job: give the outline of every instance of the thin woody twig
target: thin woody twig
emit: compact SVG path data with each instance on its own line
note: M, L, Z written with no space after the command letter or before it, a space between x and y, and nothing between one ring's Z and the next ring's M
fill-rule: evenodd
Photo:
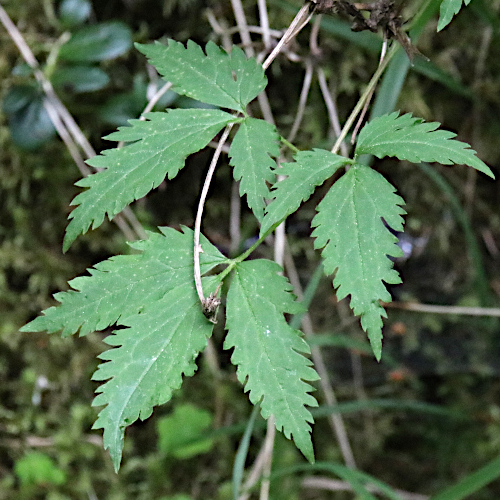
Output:
M231 0L231 3L241 38L246 53L249 57L253 57L255 54L253 47L251 38L249 33L248 26L245 15L243 6L241 0Z
M317 489L329 491L352 491L352 485L348 482L315 476L307 477L302 480L302 487L305 488ZM402 500L427 500L429 497L425 495L404 491L405 490L393 489ZM366 490L373 493L380 493L380 489L373 485L366 485Z
M394 55L398 47L394 45L377 69L361 97L345 123L341 133L338 138L331 151L335 154L339 151L341 145L348 133L356 118L361 111L365 103L384 71L390 61Z
M269 476L270 476L272 465L272 461L276 431L274 414L267 419L266 434L263 447L263 457L264 459L262 467L262 478L259 500L269 500L270 482Z
M500 317L500 308L467 307L459 306L445 306L424 304L408 302L389 302L382 305L386 308L400 309L417 312L425 313L440 314L459 315L483 317Z
M266 0L258 0L258 5L260 21L263 33L263 40L265 48L268 49L270 48L272 41L270 30L268 14L267 9Z
M375 85L371 90L371 91L367 98L362 111L359 117L356 125L353 131L351 138L351 144L354 144L358 133L361 127L374 93L375 91ZM385 38L383 43L379 62L379 66L382 64L387 51L388 44L388 40L389 39Z
M341 134L341 129L339 117L336 104L330 93L330 89L329 89L325 74L322 68L318 68L317 71L318 80L321 92L327 108L329 119L336 137L338 138ZM347 146L343 140L340 144L340 149L343 156L348 157L348 151Z
M296 136L302 121L304 115L308 97L311 85L313 73L313 65L311 61L307 59L306 64L306 69L301 92L298 106L294 121L290 132L287 140L292 143Z
M282 50L284 46L294 38L310 20L313 14L309 8L309 4L305 4L299 11L278 43L271 53L266 59L263 64L264 69L267 69L272 62Z

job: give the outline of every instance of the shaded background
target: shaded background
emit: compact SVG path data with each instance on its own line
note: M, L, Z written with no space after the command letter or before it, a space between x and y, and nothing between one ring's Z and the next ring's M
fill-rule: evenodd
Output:
M5 29L1 28L0 78L2 106L0 124L0 499L231 499L231 466L251 409L230 365L228 352L222 351L223 327L220 321L213 336L217 354L202 356L198 374L186 381L171 403L157 409L152 417L127 429L122 470L115 475L98 433L90 429L98 411L90 406L97 384L90 381L106 331L81 338L18 333L18 328L54 302L51 294L67 288L67 281L109 256L128 251L123 234L112 222L79 238L67 254L61 252L62 237L80 173L43 107L44 93ZM337 303L329 279L320 279L309 310L327 366L359 468L400 489L430 495L454 483L500 454L500 325L496 318L410 312L395 308L388 309L382 364L375 363L357 321L352 321L346 302ZM2 2L58 94L97 152L114 146L100 138L140 114L156 89L163 84L131 43L167 39L222 42L208 21L210 15L225 29L236 25L229 1L111 0L102 3L83 0L13 0ZM498 307L500 291L500 185L465 167L422 166L385 159L374 164L396 187L407 203L406 233L399 235L407 256L395 264L405 283L390 289L396 302L413 301L434 305ZM380 109L391 107L439 122L469 143L499 176L500 90L499 1L474 1L442 33L436 34L437 14L427 21L419 40L419 49L432 61L415 60L398 92L395 64L375 104ZM323 69L343 122L377 66L377 35L351 34L347 20L325 17L320 34L321 55L312 62ZM150 230L159 225L193 225L198 193L210 156L209 149L192 156L179 176L132 206L140 222ZM287 136L295 115L309 53L307 28L290 47L301 61L279 58L269 70L268 94L280 133ZM206 209L204 232L224 253L245 245L256 235L256 222L242 204L240 242L232 240L229 227L232 184L230 168L224 164L218 169ZM314 208L325 192L325 186L287 223L290 247L301 285L307 287L320 260L309 236ZM300 148L331 147L334 142L322 93L314 76L304 120L294 143ZM289 474L272 481L272 499L353 499L353 493L328 492L313 485L310 472ZM313 435L318 460L342 464L342 457L326 417L333 410L320 406ZM300 2L268 0L271 27L282 30L290 22ZM303 463L303 458L291 443L278 434L273 471ZM154 109L197 105L168 91ZM468 498L483 500L500 498L500 482L493 483ZM266 427L258 420L250 450L249 465L258 453ZM248 23L258 25L256 1L245 1ZM420 2L409 2L404 15L411 15ZM272 258L272 247L262 247L259 254ZM261 36L254 34L255 50L262 50Z

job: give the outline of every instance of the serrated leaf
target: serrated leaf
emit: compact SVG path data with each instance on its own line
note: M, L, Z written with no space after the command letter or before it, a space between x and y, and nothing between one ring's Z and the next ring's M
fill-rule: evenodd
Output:
M314 420L306 406L317 406L316 400L309 393L312 389L306 381L318 380L318 376L311 366L311 362L300 353L309 353L309 348L298 331L293 329L286 323L283 313L297 311L297 304L290 292L291 287L286 279L278 274L283 269L275 263L265 260L253 260L238 264L228 292L226 313L227 317L226 326L228 331L224 344L225 349L235 348L230 361L237 365L237 378L249 393L250 400L254 405L260 402L262 415L265 419L274 414L277 429L283 432L287 438L293 437L294 442L309 461L314 462L314 455L310 435L310 424Z
M361 325L368 335L376 358L380 361L382 345L382 318L387 315L378 301L391 302L391 297L383 282L390 284L401 283L400 278L389 257L397 257L402 255L402 251L397 245L397 239L384 224L396 231L403 231L403 221L401 215L406 212L400 207L404 202L395 192L395 188L379 173L366 166L355 165L335 183L317 207L318 212L311 224L316 228L311 235L316 238L314 248L323 248L324 269L327 275L336 273L333 283L339 300L351 295L350 307L356 315L361 316Z
M246 194L248 205L252 210L257 219L261 221L264 215L265 199L271 197L266 182L273 183L275 179L274 168L276 166L275 162L271 157L279 157L278 135L274 126L262 120L253 118L246 118L240 125L231 145L229 153L230 163L234 168L233 174L235 180L240 181L240 196Z
M457 134L443 130L435 130L441 125L437 122L426 122L409 114L398 116L398 111L390 114L377 117L364 126L359 135L355 152L356 156L364 154L371 154L381 158L388 156L416 163L423 162L437 162L444 165L455 164L462 164L470 166L493 178L495 178L489 167L476 156L476 152L467 144L453 139Z
M149 304L154 304L179 284L193 278L193 231L184 227L182 233L170 228L160 228L163 234L149 233L149 239L131 244L134 249L141 250L141 254L115 256L98 264L89 270L90 276L77 277L68 283L74 290L58 293L53 296L61 303L56 307L50 307L41 315L20 329L24 332L46 331L52 333L62 330L63 337L73 334L80 330L80 336L109 327L114 324L122 325L128 316L137 314ZM201 272L205 273L227 259L202 235L201 243L203 251L200 255Z
M449 24L454 16L459 13L462 7L463 2L467 6L471 0L443 0L440 6L440 11L439 20L437 28L438 33L440 31Z
M104 169L77 182L77 186L90 188L77 195L70 204L79 206L70 213L71 221L67 227L63 245L64 252L68 249L78 235L86 232L92 223L93 229L101 225L106 214L111 218L121 211L129 203L144 196L162 182L166 175L171 180L184 165L185 158L205 147L212 138L226 125L235 118L221 110L191 109L175 109L165 113L146 113L147 121L131 120L131 127L120 127L118 131L107 136L108 140L133 142L122 148L109 149L86 162L91 166Z
M274 185L271 194L273 199L267 207L261 227L260 236L264 234L276 223L293 213L298 209L301 203L306 201L312 194L317 186L321 185L327 179L333 175L339 168L348 163L352 163L352 160L346 158L321 149L315 149L311 151L299 151L294 157L295 162L285 163L275 172L287 177Z
M212 42L208 42L205 48L206 56L200 46L189 39L186 47L181 43L169 39L166 46L158 42L150 45L144 45L136 44L137 49L145 55L151 63L166 80L172 82L174 90L180 94L214 105L235 110L244 113L247 104L255 98L267 85L267 79L261 64L254 59L247 59L244 53L240 48L233 46L232 52L228 54Z
M100 412L93 429L104 429L104 447L109 450L116 472L121 461L125 428L138 419L144 420L150 416L154 406L166 403L171 399L173 390L180 388L183 375L190 376L194 374L196 367L194 360L205 347L214 327L205 317L201 309L192 276L188 280L178 281L176 287L168 292L159 300L146 306L144 311L128 317L123 322L128 328L118 330L105 339L106 343L117 348L106 351L99 356L104 361L93 375L92 380L108 381L98 388L93 406L107 406ZM217 277L204 278L207 289L214 291Z

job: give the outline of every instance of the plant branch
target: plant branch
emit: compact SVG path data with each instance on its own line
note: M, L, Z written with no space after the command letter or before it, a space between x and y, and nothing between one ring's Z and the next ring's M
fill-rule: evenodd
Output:
M306 69L305 73L298 106L294 121L288 137L285 143L285 139L282 139L282 142L292 149L294 149L296 153L298 149L290 143L295 139L304 115L308 97L311 85L313 73L313 66L312 62L309 58L306 62Z
M369 97L388 64L392 59L399 47L394 44L389 52L377 69L366 88L346 122L335 144L332 149L332 153L337 154L343 142L355 120L358 115L362 110Z
M263 40L265 48L268 49L271 47L272 40L267 9L266 0L258 0L258 7L259 11L260 23L262 28L263 36Z
M307 477L302 480L302 488L318 489L328 491L352 491L352 485L346 481L334 480L317 476L310 476L312 477ZM402 500L426 500L430 497L424 495L403 491L403 490L396 489L394 490L401 499ZM380 489L375 486L370 485L366 485L366 490L373 493L381 493Z
M395 309L399 309L416 312L436 314L458 315L484 317L500 317L500 308L469 307L459 306L445 306L424 304L409 302L392 302L388 303L383 303L383 307Z
M212 158L206 178L201 193L195 222L194 237L194 276L196 288L200 301L204 307L206 300L204 296L201 279L201 274L200 261L199 257L202 250L200 243L201 222L205 203L208 192L213 175L224 144L225 143L234 124L235 123L230 123L225 129Z
M243 6L241 0L231 0L231 3L241 38L246 54L251 57L254 57L255 53L252 45L252 41L249 33L248 26L245 15Z
M309 21L313 14L309 10L309 3L303 5L276 46L271 53L266 59L263 64L264 69L267 69L283 48L288 43L296 36Z
M321 67L316 71L321 92L327 108L329 119L336 137L340 137L341 133L341 129L339 117L336 104L330 93L330 92L326 78L326 75ZM341 141L340 146L341 154L346 157L348 157L348 150L345 141Z

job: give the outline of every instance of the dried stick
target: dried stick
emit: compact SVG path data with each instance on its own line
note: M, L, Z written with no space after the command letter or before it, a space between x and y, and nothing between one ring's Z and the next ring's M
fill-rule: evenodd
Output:
M423 304L408 302L391 302L382 304L384 307L404 310L424 313L471 316L486 317L500 317L500 308L467 307L457 306L444 306Z
M394 55L398 47L394 44L390 51L379 66L370 81L355 107L351 113L343 127L342 131L332 149L332 153L336 154L340 150L341 145L358 115L362 110L366 101L369 97L373 89L376 85L388 64Z
M325 74L322 68L318 68L316 72L318 77L318 80L321 92L327 108L329 119L336 137L338 138L341 134L341 128L337 108L335 102L330 93ZM348 156L348 151L347 146L343 140L340 144L340 150L342 155L346 157Z
M262 28L263 38L264 45L266 49L270 48L272 43L272 39L270 30L268 14L267 9L266 0L258 0L258 5L260 21L260 24Z
M241 38L246 54L250 57L254 57L255 53L252 43L248 28L246 17L243 6L241 0L230 0L237 24L238 30L240 34Z
M368 110L369 105L372 99L376 87L373 86L367 98L365 103L352 134L351 139L351 144L354 144L355 141L360 128L361 128L363 121ZM384 38L379 62L379 66L382 64L387 51L388 43L388 39Z
M297 134L303 119L309 93L311 85L313 73L313 65L311 61L307 59L306 64L306 69L305 73L301 92L297 111L295 117L291 130L287 139L289 142L293 142Z
M302 485L303 488L318 489L329 491L352 491L352 485L346 481L334 480L317 476L303 478ZM393 489L402 500L427 500L430 498L425 495L413 493L397 489ZM366 490L373 493L381 493L380 489L375 486L367 485Z
M271 53L266 59L263 64L264 69L267 69L272 62L282 50L284 46L294 38L310 20L313 14L309 10L309 4L305 4L299 11L286 31L276 46Z

